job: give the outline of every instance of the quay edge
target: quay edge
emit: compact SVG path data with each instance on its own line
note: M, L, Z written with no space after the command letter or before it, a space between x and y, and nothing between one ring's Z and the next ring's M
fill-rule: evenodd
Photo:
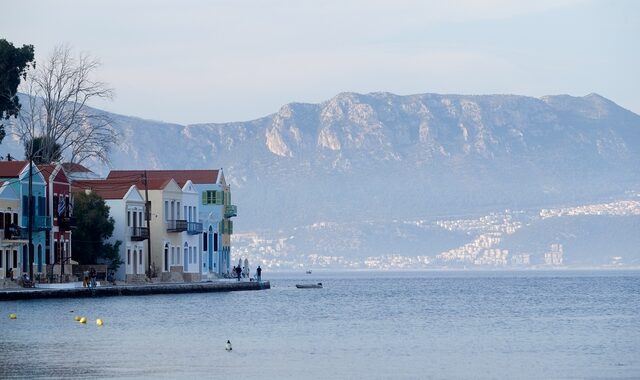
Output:
M160 294L207 293L212 292L242 291L251 290L261 290L270 289L270 281L253 282L255 281L247 282L216 281L214 282L186 283L168 283L136 285L101 286L93 289L85 288L69 288L65 289L37 288L13 290L4 290L0 289L0 301L39 299L104 297L113 296L134 296Z

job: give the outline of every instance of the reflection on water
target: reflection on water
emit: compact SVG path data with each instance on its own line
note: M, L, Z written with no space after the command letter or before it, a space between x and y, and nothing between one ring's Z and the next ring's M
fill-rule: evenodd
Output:
M583 273L319 273L271 276L272 290L242 292L83 299L0 302L0 378L266 378L453 378L550 378L631 378L640 376L640 272ZM295 289L296 282L323 282L324 289ZM85 326L72 319L77 315L90 319ZM233 343L233 352L224 351L227 338ZM95 325L97 317L105 321L103 328ZM7 317L12 311L19 315L16 321Z

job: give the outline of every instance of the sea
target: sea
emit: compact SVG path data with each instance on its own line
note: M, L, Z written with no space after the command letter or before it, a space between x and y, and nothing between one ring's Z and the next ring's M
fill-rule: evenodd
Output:
M262 276L272 284L269 290L199 294L16 301L0 302L0 379L398 379L640 379L640 271L487 271L355 272L271 273L266 269ZM295 284L322 282L322 289L296 289ZM81 324L73 319L77 316L87 317L88 323ZM227 340L231 341L232 351L225 350ZM96 319L104 320L103 326L96 326ZM16 320L9 319L10 313L16 313Z

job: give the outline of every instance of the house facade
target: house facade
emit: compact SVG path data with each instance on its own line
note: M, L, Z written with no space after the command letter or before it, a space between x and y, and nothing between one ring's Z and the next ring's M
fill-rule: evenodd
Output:
M160 246L161 258L155 263L163 263L162 272L181 271L194 280L197 278L196 273L202 278L217 277L229 273L231 265L230 255L231 237L233 230L233 217L237 215L237 207L231 204L231 195L230 186L226 183L222 169L218 170L152 170L148 171L132 170L118 170L109 172L108 180L122 180L134 178L147 178L147 183L174 180L182 191L181 211L176 210L177 204L177 194L173 194L173 198L168 197L152 199L152 207L154 215L158 215L158 201L166 223L187 223L186 229L180 229L178 225L169 225L166 231L170 234L182 233L182 246L175 246L177 235L172 235ZM152 240L155 240L155 233L163 233L152 228ZM157 252L157 244L151 247L153 252ZM138 185L144 186L143 180Z
M113 235L106 241L113 244L120 240L119 256L122 263L115 273L115 280L130 282L144 282L146 278L146 271L148 267L148 260L147 256L148 248L149 231L146 226L145 213L145 201L136 185L129 185L124 183L105 180L80 180L74 182L73 188L74 192L94 192L104 199L105 203L109 208L109 214L114 220L114 226Z
M71 250L72 228L75 224L72 214L72 209L71 184L61 164L49 164L47 165L38 165L38 170L42 174L46 184L47 189L46 194L46 200L47 206L46 213L50 219L51 229L47 231L45 249L46 263L51 266L50 274L59 275L71 274L71 260L72 254Z
M18 229L27 231L27 240L29 227L31 227L31 248L28 243L21 244L21 249L18 255L18 264L17 269L14 273L14 278L24 273L30 273L32 264L34 276L39 277L45 275L47 262L46 249L47 243L46 238L51 228L51 222L47 214L46 187L46 182L42 174L35 165L30 165L28 161L1 161L0 166L0 181L6 182L13 190L20 200L20 214L18 218ZM29 205L32 205L32 218L29 214ZM31 187L31 201L29 197L29 187Z
M0 279L11 278L16 278L15 274L18 273L19 264L18 255L22 250L22 246L28 244L26 237L25 231L18 228L19 224L20 200L13 187L7 181L0 183Z

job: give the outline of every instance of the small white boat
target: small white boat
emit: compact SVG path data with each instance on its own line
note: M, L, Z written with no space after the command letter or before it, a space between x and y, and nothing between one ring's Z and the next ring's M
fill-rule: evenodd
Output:
M296 288L302 289L311 288L321 288L323 287L322 283L319 283L315 284L296 284Z

